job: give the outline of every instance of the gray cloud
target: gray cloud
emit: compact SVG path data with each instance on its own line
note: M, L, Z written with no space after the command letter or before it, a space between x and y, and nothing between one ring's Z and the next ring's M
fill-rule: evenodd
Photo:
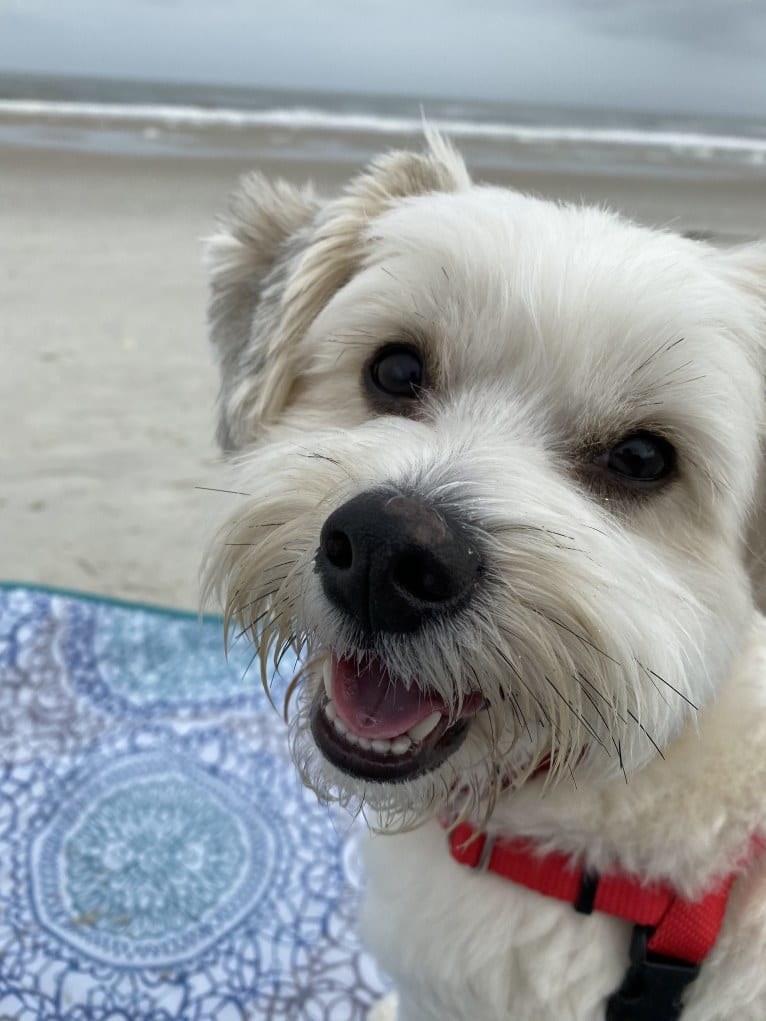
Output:
M766 6L748 0L675 0L671 4L664 0L624 0L620 4L606 0L581 0L580 9L595 31L618 38L626 37L671 41L678 46L695 52L746 53L766 59Z
M766 7L743 0L410 0L216 0L131 0L66 0L0 0L0 68L223 82L300 88L438 95L719 114L739 113L763 116L766 100Z

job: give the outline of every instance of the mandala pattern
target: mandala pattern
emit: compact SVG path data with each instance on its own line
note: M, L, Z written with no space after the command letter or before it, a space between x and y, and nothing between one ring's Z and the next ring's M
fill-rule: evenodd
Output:
M16 761L42 754L56 755L77 747L101 732L105 724L101 717L88 711L82 698L70 683L66 658L62 646L67 627L65 600L55 600L43 593L12 589L0 592L0 745L4 757Z
M334 818L300 787L287 757L284 727L254 682L243 682L241 669L226 664L220 645L220 622L18 588L0 589L0 746L6 768L0 777L0 990L0 1019L55 1021L231 1021L267 1019L331 1021L361 1021L386 984L357 943L355 928L361 880L357 851L360 829Z
M263 824L247 802L226 785L189 764L141 754L109 767L64 803L33 851L36 908L41 923L78 948L113 963L157 965L199 953L211 938L217 938L256 905L266 884L272 882L276 857L273 831Z
M224 654L221 621L87 602L72 602L69 607L65 645L66 655L75 687L108 713L140 715L168 711L176 715L188 709L196 712L258 705L263 698L258 668L252 669L252 651L241 642L235 642L228 658Z

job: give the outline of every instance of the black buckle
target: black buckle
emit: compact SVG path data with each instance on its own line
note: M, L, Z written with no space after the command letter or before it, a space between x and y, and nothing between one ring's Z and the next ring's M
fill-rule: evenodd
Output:
M631 964L620 987L607 1001L606 1021L678 1021L683 1008L682 997L686 988L699 974L699 966L647 953L647 942L653 928L636 925L633 931L630 952Z

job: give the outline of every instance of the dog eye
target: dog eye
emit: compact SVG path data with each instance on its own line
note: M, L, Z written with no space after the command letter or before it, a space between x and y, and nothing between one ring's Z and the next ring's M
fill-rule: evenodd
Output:
M409 346L399 345L388 345L377 352L368 366L367 372L369 381L376 392L392 397L414 399L418 397L418 390L422 387L424 376L422 360L418 352Z
M662 437L647 431L639 431L627 436L598 459L599 465L628 483L645 484L656 483L666 478L675 468L677 454L671 443Z

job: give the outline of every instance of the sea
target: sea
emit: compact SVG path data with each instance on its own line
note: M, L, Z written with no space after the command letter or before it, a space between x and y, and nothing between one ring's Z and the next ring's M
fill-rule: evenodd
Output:
M142 156L192 156L198 158L257 156L266 148L273 158L359 163L391 144L422 136L426 122L455 139L474 164L487 167L549 167L599 173L684 176L763 175L766 184L766 112L763 119L661 114L590 107L541 106L509 101L300 91L210 84L0 73L0 147L52 148Z

